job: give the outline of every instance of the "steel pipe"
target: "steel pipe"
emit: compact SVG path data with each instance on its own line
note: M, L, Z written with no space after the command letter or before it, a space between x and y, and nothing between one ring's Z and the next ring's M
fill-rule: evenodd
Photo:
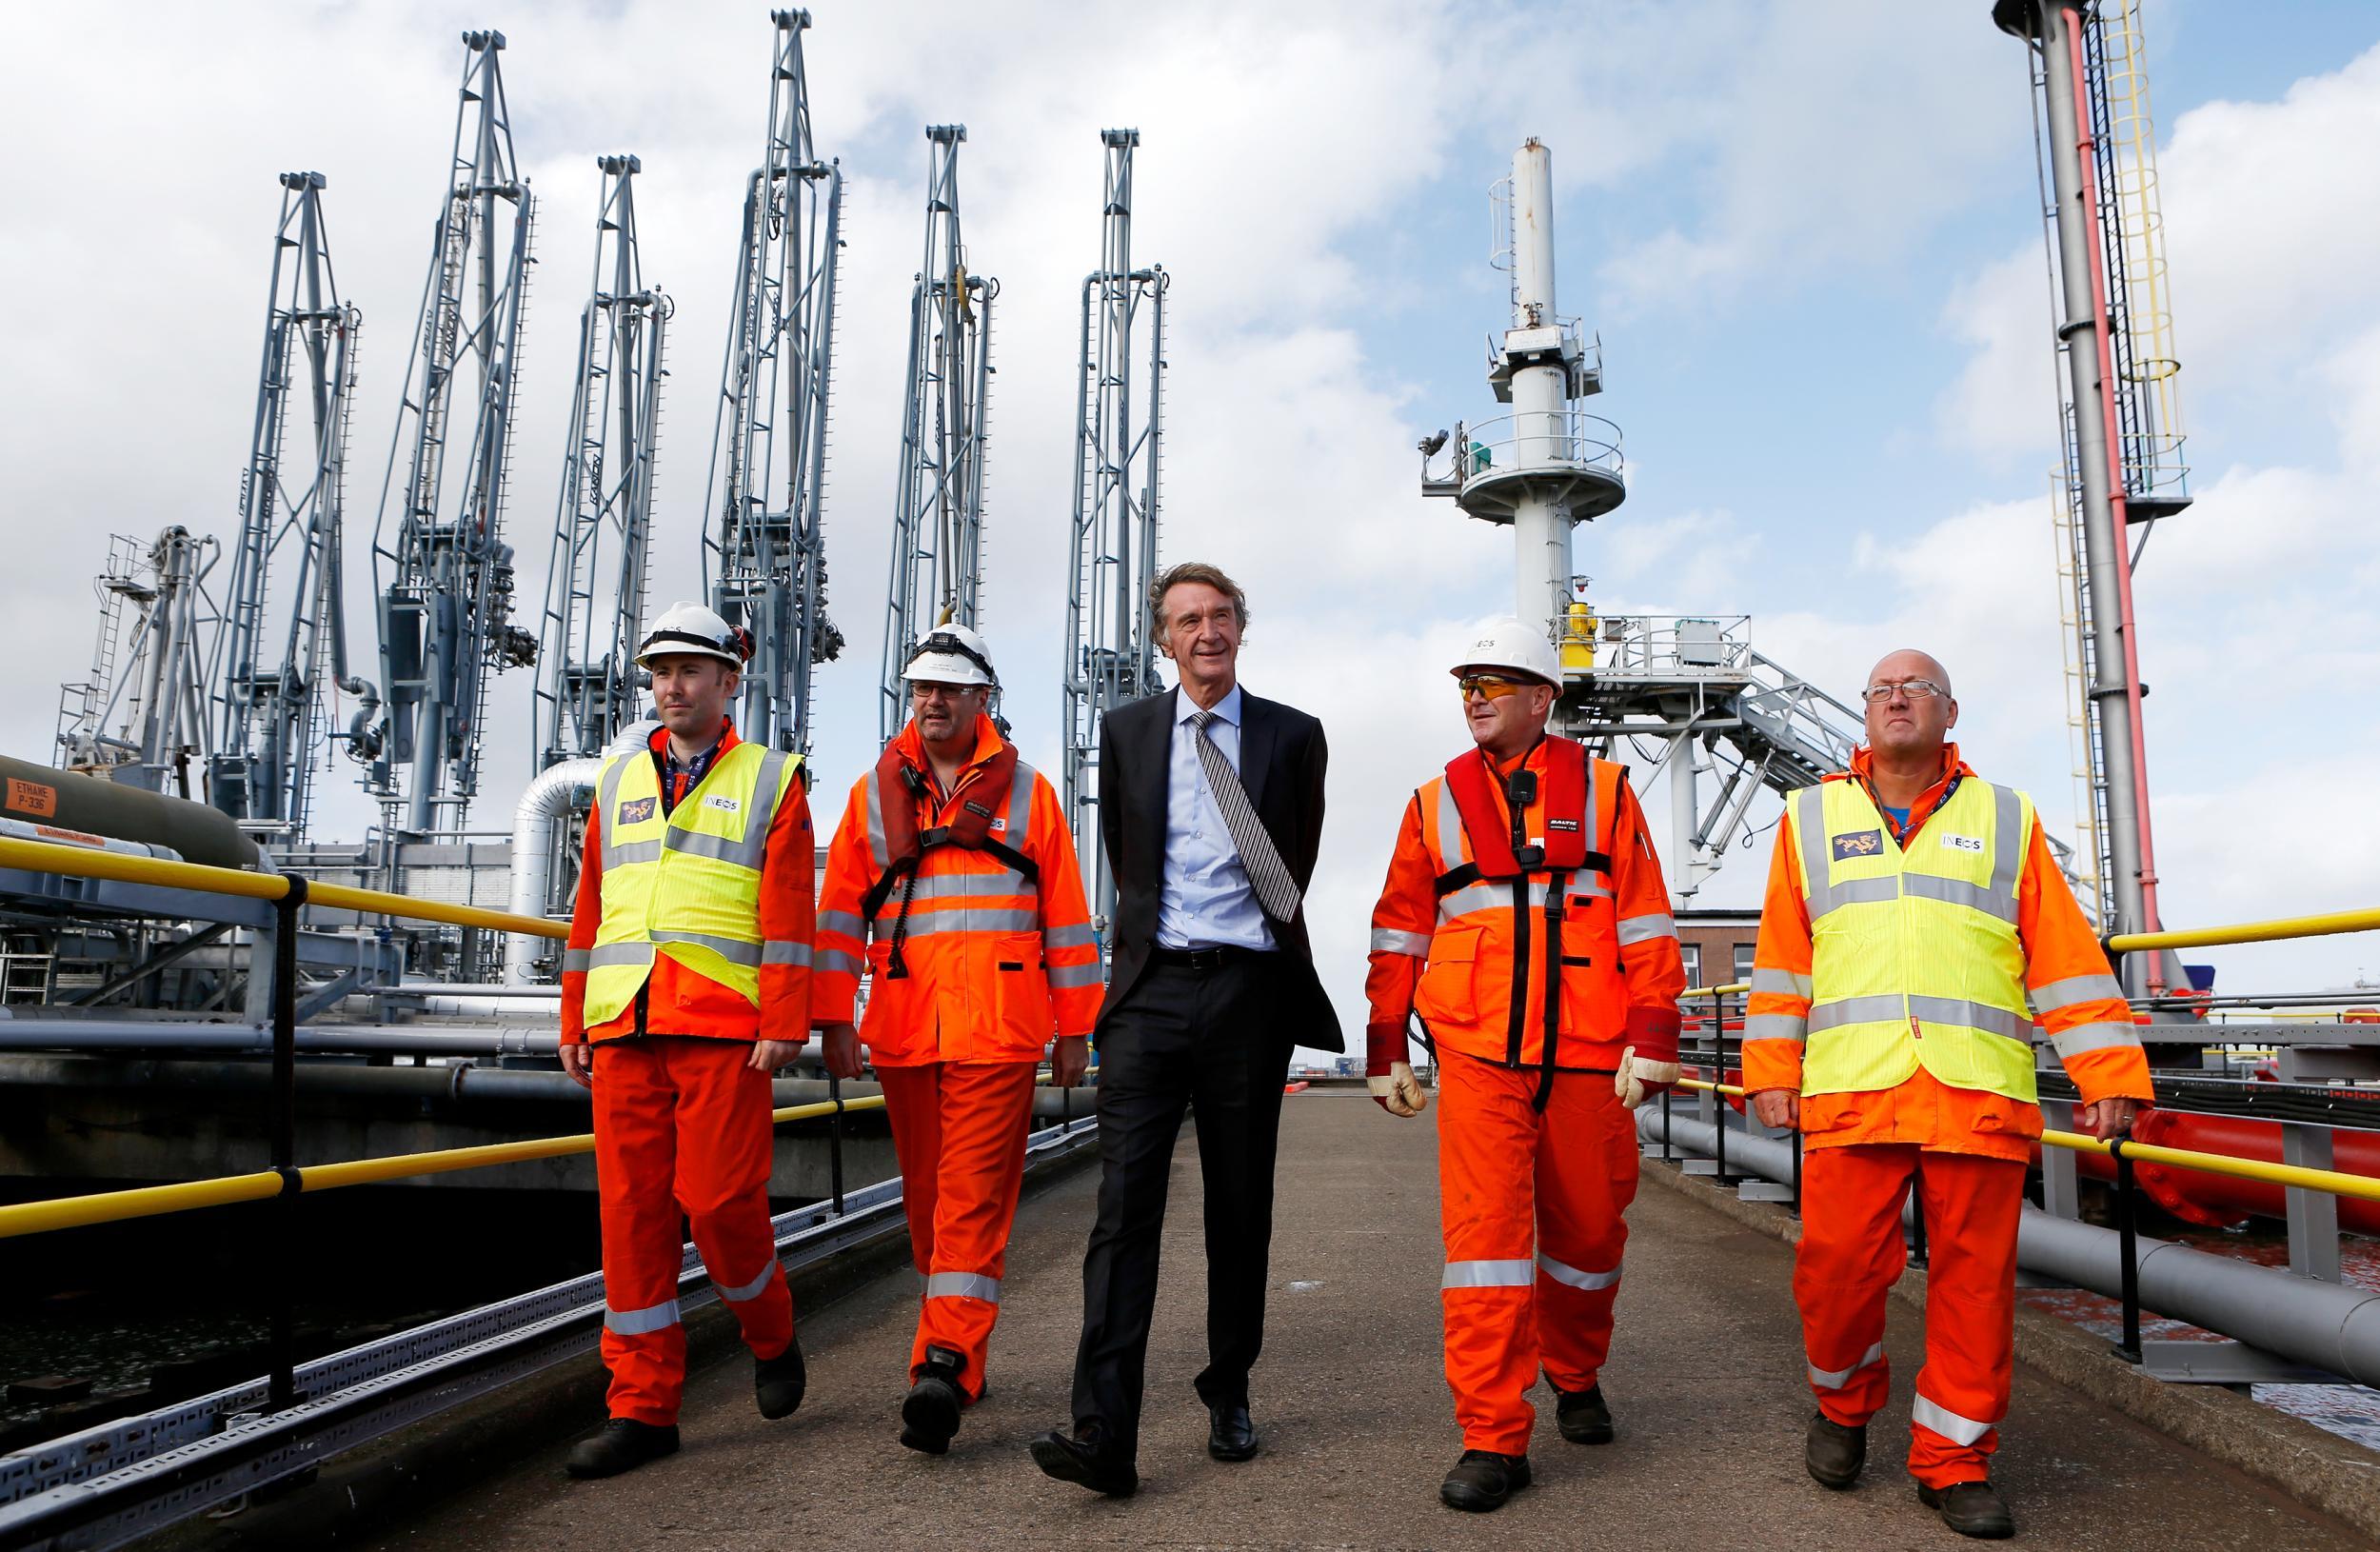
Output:
M521 916L545 916L549 908L556 828L595 784L605 764L600 757L568 760L548 767L531 780L516 806L512 836L512 884L510 909ZM517 933L508 935L506 944L506 982L513 985L530 981L538 956L547 950L545 941Z
M2380 1383L2380 1293L2322 1282L2139 1235L2138 1285L2142 1307L2369 1385ZM2018 1265L2111 1298L2121 1297L2123 1267L2118 1233L2026 1206L2019 1221ZM1649 1105L1638 1112L1639 1135L1708 1155L1717 1144L1710 1124L1673 1117L1665 1126L1659 1110ZM1736 1134L1726 1141L1730 1158L1774 1180L1790 1180L1791 1145L1766 1138Z

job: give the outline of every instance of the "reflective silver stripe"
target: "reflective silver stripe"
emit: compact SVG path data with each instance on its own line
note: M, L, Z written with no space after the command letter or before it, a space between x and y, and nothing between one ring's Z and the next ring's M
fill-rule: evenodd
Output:
M1833 906L1829 903L1828 862L1821 853L1828 849L1823 784L1802 789L1792 799L1796 820L1796 840L1804 868L1805 901L1813 920Z
M867 839L872 862L880 873L891 866L881 806L880 778L872 768L862 781Z
M562 966L564 973L585 972L591 968L590 949L565 948Z
M1511 1260L1474 1260L1446 1263L1441 1282L1441 1289L1475 1287L1530 1287L1534 1285L1537 1263L1529 1259Z
M606 871L618 866L658 862L662 854L664 843L661 837L606 846L603 853L603 864Z
M1013 768L1004 843L1021 852L1025 849L1030 831L1031 804L1039 778L1035 769L1020 759Z
M1096 961L1085 965L1051 967L1047 972L1047 984L1053 989L1063 989L1101 985L1102 978L1102 967Z
M1839 1389L1844 1388L1854 1375L1882 1360L1885 1355L1885 1344L1879 1341L1871 1345L1853 1365L1839 1370L1822 1370L1813 1363L1807 1363L1807 1371L1812 1383L1821 1388Z
M865 925L862 918L854 913L840 911L821 910L815 916L815 929L822 933L830 931L842 933L854 939L863 939L865 934Z
M1583 1290L1592 1291L1614 1287L1620 1280L1621 1267L1616 1265L1607 1272L1589 1272L1571 1266L1540 1251L1537 1258L1537 1266L1544 1275L1558 1283Z
M912 902L939 899L1033 896L1035 890L1019 873L1007 870L995 873L928 873L923 869L932 866L930 860L920 867Z
M1840 999L1814 1005L1807 1018L1807 1031L1812 1034L1853 1024L1901 1021L1906 1015L1903 999L1894 993Z
M1975 909L2002 921L2013 923L2017 915L2017 901L2013 895L2000 893L1992 887L1913 870L1905 873L1902 879L1904 893L1910 897L1928 899Z
M2030 1003L2037 1011L2046 1013L2085 1003L2102 1001L2126 1002L2125 995L2119 983L2111 975L2090 974L2071 978L2031 988L2029 994Z
M1797 1044L1806 1043L1808 1021L1805 1017L1771 1013L1752 1015L1745 1020L1742 1039L1746 1042L1768 1039L1785 1040Z
M652 944L639 940L608 944L599 944L586 951L588 968L628 965L649 965L653 957Z
M1978 1002L1911 994L1907 999L1910 1012L1924 1022L1980 1029L2008 1039L2031 1042L2031 1020L2023 1015Z
M1813 995L1814 984L1811 976L1788 971L1755 968L1752 973L1749 984L1751 992L1793 996L1808 999Z
M1507 879L1474 884L1441 897L1438 903L1440 924L1479 911L1510 907L1513 903L1512 880ZM1527 900L1530 909L1543 909L1546 896L1546 881L1533 878L1527 885Z
M748 828L745 837L740 839L696 831L672 824L664 833L663 844L668 850L686 855L720 861L757 872L761 870L764 856L766 833L764 829L756 833Z
M1677 934L1674 918L1667 914L1650 914L1619 920L1616 926L1616 941L1622 946L1663 938L1675 939Z
M817 949L814 954L812 965L814 972L823 974L836 973L856 976L861 972L861 962L858 957L840 950L828 949Z
M680 944L705 948L718 954L731 964L757 968L764 961L763 945L711 934L670 930L654 930L649 935L655 945Z
M1579 897L1611 898L1611 891L1601 881L1601 875L1597 872L1590 871L1573 874L1568 891L1574 900Z
M2092 1050L2125 1047L2138 1048L2140 1043L2136 1027L2129 1024L2093 1023L2080 1025L2054 1035L2051 1042L2057 1055L2062 1061Z
M607 870L614 863L614 843L611 830L614 824L618 790L628 761L639 757L631 753L616 757L606 763L599 777L595 810L598 827L598 841L604 867Z
M813 965L813 949L810 944L790 940L765 941L762 946L761 964L765 965L809 966Z
M1996 1423L1973 1420L1960 1415L1919 1394L1913 1399L1912 1423L1924 1426L1960 1446L1972 1445L1994 1428Z
M2029 847L2030 833L2024 833L2022 798L2014 789L1994 785L1992 788L1994 802L1994 866L1990 887L1994 898L2005 902L2008 908L2006 920L2014 921L2020 867Z
M605 1327L617 1334L633 1336L663 1330L680 1323L680 1310L678 1301L673 1298L662 1303L635 1310L622 1311L606 1307L604 1319Z
M1034 931L1039 925L1035 910L1015 908L960 907L922 913L910 917L905 936L908 941L940 934L972 931Z
M1449 781L1442 776L1438 781L1438 870L1441 875L1451 872L1462 865L1463 831L1458 807Z
M1096 931L1088 923L1070 925L1045 927L1042 932L1044 947L1053 950L1095 945L1097 942Z
M1375 927L1371 934L1371 949L1377 952L1384 951L1420 958L1427 955L1430 939L1430 934L1395 929Z
M923 1297L927 1299L943 1298L971 1298L993 1303L1000 1303L1001 1280L976 1273L945 1272L931 1274L925 1281Z
M756 1277L746 1283L733 1287L725 1286L714 1274L712 1280L723 1299L729 1302L747 1302L759 1296L769 1284L778 1269L778 1263L772 1258Z

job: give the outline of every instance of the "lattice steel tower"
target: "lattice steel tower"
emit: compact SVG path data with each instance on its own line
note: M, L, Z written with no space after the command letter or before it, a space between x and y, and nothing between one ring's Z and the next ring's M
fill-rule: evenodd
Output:
M460 827L477 787L486 680L498 668L534 662L536 638L507 623L513 600L513 555L501 535L513 416L519 335L531 252L533 196L515 161L499 58L506 42L500 31L465 32L466 52L447 185L433 232L431 256L375 532L375 581L381 591L381 641L388 716L368 784L391 810L393 826L417 834ZM449 445L461 442L461 480L446 481ZM475 376L477 399L459 401L458 384ZM397 462L401 448L408 452L401 478Z
M573 399L544 611L534 734L537 766L544 769L568 758L596 756L635 718L638 695L635 644L645 614L645 579L666 324L674 308L665 293L644 285L639 262L633 188L641 164L634 154L599 157L602 182L591 288L582 314Z
M825 613L826 571L820 517L824 479L842 183L839 164L820 161L813 142L801 39L812 21L806 9L772 11L776 33L764 159L749 176L705 504L717 526L705 539L704 580L718 612L753 632L755 652L744 674L737 728L744 739L788 750L807 747L812 667L837 657L843 640Z
M217 737L208 765L207 802L238 819L279 823L288 842L305 839L316 776L329 739L328 704L333 688L357 696L364 721L377 708L377 693L347 666L342 562L346 456L358 366L361 311L341 299L335 281L322 206L323 174L309 171L284 173L250 448L242 482L239 527L219 629L208 661ZM292 419L301 420L296 448L290 446Z
M1102 130L1104 161L1101 265L1083 280L1075 484L1063 686L1064 796L1093 911L1101 925L1112 916L1115 895L1098 824L1096 774L1101 719L1107 710L1162 688L1146 599L1155 576L1160 517L1164 302L1170 277L1157 265L1136 270L1131 262L1132 174L1138 129Z
M923 256L913 290L900 480L897 493L880 704L880 735L888 741L908 719L902 671L915 643L943 620L977 627L983 528L983 473L991 312L999 283L968 272L959 203L958 152L967 134L963 125L928 126L929 169Z

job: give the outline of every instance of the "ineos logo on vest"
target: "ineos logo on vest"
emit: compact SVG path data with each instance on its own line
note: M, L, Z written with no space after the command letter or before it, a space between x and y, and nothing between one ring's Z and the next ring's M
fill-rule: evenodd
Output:
M1940 844L1946 848L1977 854L1983 853L1986 849L1985 842L1979 838L1945 833Z
M729 813L741 812L741 801L735 797L714 794L704 797L704 806Z
M649 821L653 817L658 800L652 796L623 802L618 807L617 822L623 826L636 825Z
M1835 860L1851 860L1878 854L1881 849L1881 833L1878 829L1838 835L1833 838L1833 856Z

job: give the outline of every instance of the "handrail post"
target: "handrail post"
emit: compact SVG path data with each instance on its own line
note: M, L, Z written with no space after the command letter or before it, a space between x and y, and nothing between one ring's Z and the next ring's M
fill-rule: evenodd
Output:
M1713 1085L1716 1164L1714 1178L1715 1184L1724 1187L1728 1182L1725 1144L1727 1097L1721 1092L1725 1080L1723 1020L1722 1005L1719 993L1715 990L1712 995L1711 1068Z
M2114 1349L2117 1357L2135 1364L2142 1362L2136 1219L2136 1201L2133 1164L2123 1150L2128 1138L2110 1139L2109 1149L2115 1162L2117 1228L2119 1239L2122 1341Z
M268 1410L278 1411L293 1404L295 1354L293 1247L299 1231L296 1213L299 1180L294 1164L298 917L307 894L307 879L286 874L287 891L275 902L270 956L272 1054L269 1150L271 1169L281 1177L282 1190L271 1210L272 1253L264 1258L271 1283Z
M1672 1141L1673 1111L1672 1101L1673 1087L1665 1087L1660 1097L1662 1124L1661 1158L1664 1163L1673 1161Z
M828 1079L829 1100L836 1106L830 1118L830 1179L832 1202L835 1215L840 1218L845 1212L843 1144L843 1121L844 1108L840 1087L841 1079L830 1073Z

